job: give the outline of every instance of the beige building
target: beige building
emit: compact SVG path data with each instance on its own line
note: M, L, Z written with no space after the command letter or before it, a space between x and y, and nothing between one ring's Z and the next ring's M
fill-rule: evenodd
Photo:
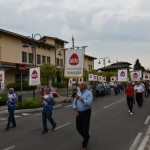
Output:
M15 33L1 29L0 30L0 58L1 70L5 70L5 84L7 85L8 83L19 82L20 80L20 74L17 68L20 64L25 64L28 69L30 66L36 65L38 66L42 64L48 63L52 64L56 66L58 73L60 69L64 69L65 59L64 60L65 54L65 52L64 45L69 42L58 38L46 36L41 37L41 35L39 34L31 35L31 37L29 37ZM94 69L94 60L98 58L96 58L91 56L85 55L84 64L84 68L89 71ZM23 73L23 78L24 80L28 80L28 70L27 71ZM61 82L61 80L60 76L56 76L56 81Z

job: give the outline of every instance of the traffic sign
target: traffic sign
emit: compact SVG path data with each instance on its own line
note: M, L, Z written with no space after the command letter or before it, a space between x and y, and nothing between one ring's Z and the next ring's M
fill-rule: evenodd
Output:
M19 70L21 73L26 71L26 65L24 64L20 64L19 66Z

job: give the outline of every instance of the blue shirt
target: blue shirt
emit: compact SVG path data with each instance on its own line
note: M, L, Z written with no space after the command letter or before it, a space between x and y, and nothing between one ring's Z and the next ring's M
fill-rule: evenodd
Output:
M7 96L7 100L8 108L12 108L15 109L16 108L16 104L14 103L10 103L13 101L17 101L18 99L18 98L15 93L10 94L10 92Z
M79 111L83 111L87 110L91 108L92 100L93 102L93 97L92 93L88 90L87 89L83 91L80 91L76 94L79 96L83 99L83 102L79 100L76 100L76 98L74 99L73 104L73 109L77 109Z
M53 95L51 94L45 94L44 97L45 99L49 98L51 100L48 102L43 99L43 107L44 109L47 108L53 109Z

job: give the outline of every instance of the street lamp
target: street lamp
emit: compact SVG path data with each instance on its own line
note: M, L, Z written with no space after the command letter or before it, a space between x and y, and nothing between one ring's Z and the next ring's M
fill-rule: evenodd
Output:
M41 35L38 33L34 34L32 34L31 38L30 36L26 37L26 40L22 46L22 47L26 48L30 47L31 44L32 56L32 62L33 66L36 66L36 45L39 45L35 43L41 42L40 43L40 44L45 42L45 41L41 39ZM33 97L35 97L35 88L33 91ZM38 41L36 38L38 35L40 37Z
M98 64L101 64L100 60L102 59L103 61L104 68L105 70L106 60L107 59L108 59L108 63L110 63L111 62L109 58L110 57L103 57L105 58L100 58Z

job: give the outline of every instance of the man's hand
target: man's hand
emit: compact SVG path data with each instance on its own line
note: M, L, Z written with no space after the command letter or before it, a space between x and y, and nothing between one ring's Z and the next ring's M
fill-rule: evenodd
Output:
M77 111L75 111L75 115L78 116L79 116L79 112Z

